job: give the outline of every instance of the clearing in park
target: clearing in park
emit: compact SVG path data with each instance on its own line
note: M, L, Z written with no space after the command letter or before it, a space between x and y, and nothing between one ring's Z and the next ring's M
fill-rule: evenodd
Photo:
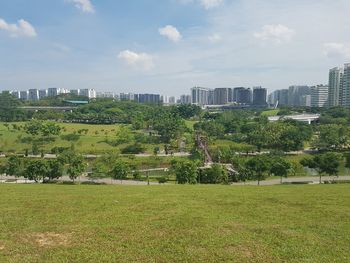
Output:
M1 198L0 205L0 262L226 262L350 262L350 185L331 185L255 187L210 186L149 186L151 187L64 185L0 185Z

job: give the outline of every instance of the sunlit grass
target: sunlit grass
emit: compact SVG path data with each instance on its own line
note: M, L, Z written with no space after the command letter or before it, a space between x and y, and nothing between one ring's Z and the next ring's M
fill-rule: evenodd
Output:
M343 185L288 186L260 187L203 186L156 186L152 187L100 186L25 185L0 185L1 198L0 207L0 262L350 262L349 242L350 238L350 185Z

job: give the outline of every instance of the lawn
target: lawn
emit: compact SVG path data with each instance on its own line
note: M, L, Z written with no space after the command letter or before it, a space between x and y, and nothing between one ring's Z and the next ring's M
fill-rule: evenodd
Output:
M279 109L275 109L273 110L267 110L262 112L261 115L266 117L275 116L279 113L280 110Z
M148 187L60 185L0 185L1 198L0 205L0 262L350 262L350 185L279 186L269 187L195 186L152 186Z
M78 141L71 141L65 140L60 136L55 138L55 141L46 143L41 147L45 153L49 153L55 147L63 147L70 148L73 142L77 151L84 154L101 154L115 151L119 152L122 148L127 146L127 144L118 145L116 148L106 143L106 139L115 141L120 125L95 125L83 124L63 123L59 123L62 129L62 135L66 135L76 133L80 130L88 129L88 133L82 133ZM7 153L11 152L18 153L24 153L27 148L31 153L32 147L32 143L23 141L23 138L31 137L22 130L20 131L13 129L13 124L24 126L24 123L9 123L9 128L5 127L4 123L0 123L0 151ZM163 144L143 144L148 153L153 153L153 149L157 146L162 148Z

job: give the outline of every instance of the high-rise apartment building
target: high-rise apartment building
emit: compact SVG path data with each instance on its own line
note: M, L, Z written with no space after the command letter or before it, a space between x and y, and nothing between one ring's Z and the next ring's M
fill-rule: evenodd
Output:
M229 99L230 97L232 101L232 99L230 93L232 94L232 90L228 88L216 88L214 91L214 104L217 105L225 105L229 103Z
M60 95L60 89L58 88L48 88L47 95L49 97L54 97Z
M183 104L191 104L192 99L191 96L192 95L181 95L180 98L180 103Z
M302 100L303 96L310 95L311 95L311 90L309 86L290 86L288 90L288 105L294 107L306 106L304 104L303 106Z
M158 94L138 94L138 102L143 103L148 103L157 104L161 102L161 96Z
M96 91L93 89L80 89L79 94L81 96L86 97L90 99L92 99L96 98Z
M256 106L266 106L267 102L267 90L265 88L259 87L254 87L253 90L253 105Z
M23 100L28 100L28 91L20 91L20 99Z
M338 106L342 104L342 95L343 89L342 91L343 83L343 69L341 68L335 67L337 68L330 69L329 74L329 85L328 83L329 88L328 105L331 107Z
M47 92L49 92L45 89L41 89L40 91L39 89L39 99L45 99L43 98L47 97Z
M329 87L326 85L319 85L317 86L311 87L311 107L315 107L319 108L328 106L328 93Z
M346 107L350 108L350 63L348 63L344 65L344 70L342 84L342 105Z
M28 100L31 101L38 101L39 99L39 90L37 89L29 89L28 92Z
M191 89L191 92L192 104L195 104L201 106L212 104L214 103L210 103L213 98L213 90L211 93L211 90L207 88L197 87L195 87Z
M234 94L235 102L239 103L240 104L251 104L252 100L252 92L250 88L239 87L234 89Z

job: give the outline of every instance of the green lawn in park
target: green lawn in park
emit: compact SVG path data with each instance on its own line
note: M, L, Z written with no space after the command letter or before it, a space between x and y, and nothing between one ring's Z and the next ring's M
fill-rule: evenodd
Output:
M261 115L266 117L275 116L279 113L280 110L278 109L274 109L272 110L267 110L262 112Z
M0 262L328 262L350 262L350 185L318 185L296 186L248 187L218 186L101 186L67 185L4 185L0 186L1 199L0 204Z
M92 125L84 124L62 123L58 124L63 128L62 135L71 134L80 130L86 129L88 130L87 134L83 133L80 137L79 140L74 142L65 140L60 137L56 137L55 141L46 143L41 147L46 153L50 152L53 147L71 147L72 143L74 143L76 152L77 151L84 154L101 154L113 151L119 152L122 148L127 146L127 144L118 145L116 148L106 143L106 139L111 140L115 139L120 125ZM24 153L27 148L31 153L32 147L32 143L23 142L22 138L31 137L22 130L20 131L13 129L13 124L24 126L24 123L9 123L9 128L5 127L4 123L0 123L0 152ZM153 153L153 149L157 146L162 148L162 145L150 144L145 144L146 151L149 153Z

